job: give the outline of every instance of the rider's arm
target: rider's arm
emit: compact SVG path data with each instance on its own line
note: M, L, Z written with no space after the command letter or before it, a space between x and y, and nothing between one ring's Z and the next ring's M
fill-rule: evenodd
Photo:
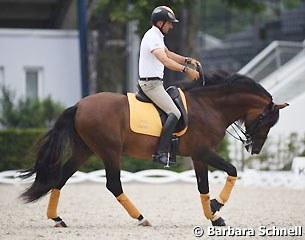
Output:
M166 67L174 71L182 71L184 69L184 65L180 64L179 62L174 60L174 59L169 58L165 51L161 48L157 48L159 49L154 49L152 52L155 57Z
M180 55L173 52L169 51L167 47L165 47L165 52L168 57L169 58L173 60L178 63L183 64L185 63L186 57Z
M167 47L165 47L165 51L168 57L173 60L181 64L191 64L195 66L197 64L201 65L200 64L200 62L195 59L189 57L185 57L170 51Z
M197 79L199 78L199 74L198 72L179 63L168 57L164 49L160 48L159 48L152 50L153 55L166 67L174 71L183 71L189 75L192 79Z

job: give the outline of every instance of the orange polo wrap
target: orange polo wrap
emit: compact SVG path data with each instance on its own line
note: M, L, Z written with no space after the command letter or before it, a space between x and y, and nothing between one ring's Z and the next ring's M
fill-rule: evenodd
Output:
M228 200L230 196L232 190L234 186L237 179L237 177L229 176L228 176L224 187L221 192L219 196L220 197L216 199L220 202L220 203L225 204Z
M204 214L207 219L211 219L213 218L213 214L211 210L210 203L210 195L208 194L200 194L202 207L203 209Z
M57 208L60 195L60 190L58 189L52 189L51 192L48 206L47 213L47 217L50 219L56 218L58 217L57 212Z
M124 193L123 193L117 197L117 199L120 203L125 209L131 217L136 219L140 217L141 214Z

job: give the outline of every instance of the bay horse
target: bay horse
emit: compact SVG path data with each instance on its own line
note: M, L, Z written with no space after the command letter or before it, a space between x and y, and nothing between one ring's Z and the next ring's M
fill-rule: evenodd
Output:
M103 160L106 173L106 187L116 198L133 219L137 219L139 225L150 226L149 222L132 203L124 193L120 179L120 156L128 156L138 158L151 159L159 138L132 132L129 126L129 107L126 95L107 92L102 92L84 98L73 106L66 109L61 115L55 124L37 143L36 161L33 167L24 171L22 177L26 178L36 174L34 183L20 195L27 202L33 202L51 192L47 212L47 217L55 221L55 226L66 227L65 222L57 215L57 209L60 191L67 181L92 154L96 154ZM261 151L271 127L279 120L279 110L289 105L287 104L275 104L270 94L258 83L246 76L235 74L224 74L220 72L205 76L206 86L202 86L202 80L187 83L181 83L180 86L184 91L187 103L189 123L186 133L180 137L178 155L191 157L195 172L204 215L215 226L226 226L219 210L228 200L237 178L237 170L232 164L217 155L216 150L224 136L227 128L237 120L242 120L251 143L251 154L257 154ZM227 179L221 192L215 199L210 199L208 177L208 165L228 173ZM65 161L66 147L70 142L71 148L71 156Z

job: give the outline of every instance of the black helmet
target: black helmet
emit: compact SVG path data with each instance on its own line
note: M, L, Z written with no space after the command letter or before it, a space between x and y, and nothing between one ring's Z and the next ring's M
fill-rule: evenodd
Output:
M166 21L175 22L179 22L179 20L177 20L174 13L172 9L166 6L157 6L153 11L151 15L151 22L154 24L159 21Z

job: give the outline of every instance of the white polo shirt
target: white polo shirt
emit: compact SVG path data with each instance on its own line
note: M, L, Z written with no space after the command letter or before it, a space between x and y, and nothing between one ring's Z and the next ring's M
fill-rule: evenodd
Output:
M153 55L152 51L159 48L165 49L164 36L160 30L156 27L152 26L144 35L142 39L140 48L139 67L139 74L140 78L151 77L158 77L162 79L163 79L164 71L164 65Z

